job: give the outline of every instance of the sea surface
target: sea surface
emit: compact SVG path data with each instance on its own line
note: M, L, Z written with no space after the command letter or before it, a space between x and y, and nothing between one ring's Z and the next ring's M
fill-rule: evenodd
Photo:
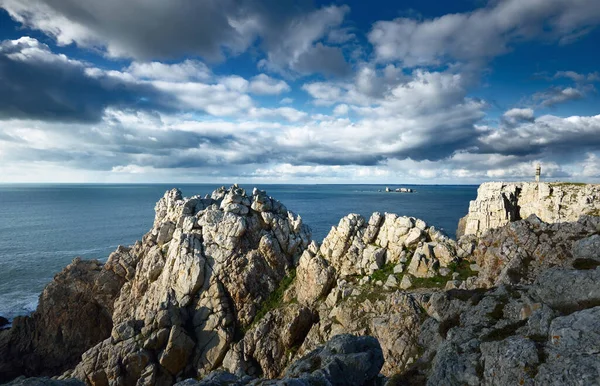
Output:
M30 313L36 308L39 295L47 283L75 257L96 258L105 261L110 253L119 245L131 245L152 227L154 215L154 206L167 190L177 186L185 196L210 193L219 186L214 184L176 185L90 185L29 185L0 184L0 315L9 318ZM288 209L302 216L304 222L312 228L314 239L320 242L340 219L349 213L358 213L366 217L376 211L418 217L454 236L459 218L467 213L469 201L475 199L477 186L401 185L415 189L415 193L384 193L385 185L258 185L271 196L281 201ZM253 186L241 185L250 192Z

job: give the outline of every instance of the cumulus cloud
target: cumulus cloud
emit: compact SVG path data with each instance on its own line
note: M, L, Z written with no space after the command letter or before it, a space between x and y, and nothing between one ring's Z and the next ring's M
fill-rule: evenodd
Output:
M24 37L17 40L0 42L0 115L0 119L19 118L65 121L99 121L107 108L143 110L155 110L163 112L191 112L204 113L214 116L236 116L255 108L255 103L248 94L275 95L291 90L285 81L260 74L248 80L238 76L215 78L210 70L201 62L189 60L180 63L166 64L158 62L143 63L134 62L121 71L100 69L87 63L71 59L64 55L53 53L48 46L32 38ZM275 110L271 117L297 121L307 115L290 108L282 108Z
M333 111L334 115L347 115L349 111L350 110L348 105L346 104L340 104L335 107Z
M476 63L484 62L496 56L508 52L514 43L539 39L567 43L588 33L600 20L600 4L595 0L507 0L505 1L490 1L486 7L471 12L450 14L431 19L398 18L392 21L380 21L375 23L368 37L373 46L376 57L380 62L401 61L405 66L437 65L452 61Z
M103 180L190 179L242 178L283 181L375 181L392 177L415 182L476 182L487 179L531 178L533 165L542 161L545 175L599 178L600 116L538 116L546 108L590 94L599 74L562 71L546 76L547 80L568 80L574 83L535 93L528 108L511 108L494 121L485 119L489 104L469 93L479 81L480 64L511 49L518 42L536 40L567 43L586 33L598 20L600 7L590 0L518 0L492 1L481 10L431 19L403 18L375 23L369 35L373 56L344 20L350 9L346 6L310 7L309 1L290 8L288 1L223 0L198 2L179 0L167 5L153 0L142 3L39 0L0 0L0 4L15 20L53 36L60 45L74 43L111 57L134 58L134 62L118 61L110 70L52 52L49 47L30 37L0 43L0 161L6 176L39 175L42 169L77 175L82 170ZM213 60L247 52L260 63L242 77L213 64ZM149 22L159 15L165 20L163 32ZM301 80L300 75L323 74Z
M530 108L514 108L507 111L503 114L502 120L504 124L511 125L515 125L521 122L532 122L535 118L534 114L534 110Z

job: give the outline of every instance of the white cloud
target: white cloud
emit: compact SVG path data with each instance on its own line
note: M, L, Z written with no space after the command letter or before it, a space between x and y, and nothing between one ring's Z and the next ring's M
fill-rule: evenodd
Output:
M289 85L285 81L272 78L265 74L260 74L250 79L249 91L252 93L262 95L277 95L285 92L289 92L291 89Z
M295 101L293 100L295 99L287 97L282 99L281 99L279 103L282 104L291 104Z
M280 107L272 109L266 108L254 108L248 111L248 117L259 119L272 118L282 117L288 121L293 122L297 122L305 119L309 115L305 112L289 107Z
M406 18L399 18L392 21L379 21L375 23L368 37L374 47L376 58L381 62L400 60L405 66L436 65L454 61L475 62L486 61L511 49L511 44L536 39L552 40L567 43L590 31L590 27L600 22L600 3L595 0L506 0L504 1L491 1L488 6L471 12L450 14L435 18L422 20Z
M159 62L149 62L143 63L137 62L133 62L125 71L138 78L143 79L154 79L177 82L184 81L209 81L212 77L212 71L203 63L198 61L186 60L184 62L172 64L166 64Z
M533 96L533 100L537 102L542 106L549 107L562 103L574 100L582 99L586 95L583 91L579 89L571 87L565 88L552 88L542 92L535 93Z
M596 82L600 81L600 73L596 72L585 74L578 73L574 71L559 71L554 74L554 79L566 78L570 79L575 82L579 83L588 82Z
M581 176L585 178L593 178L600 179L600 156L596 153L591 152L586 154L586 157L581 166L583 167L577 170L576 175Z
M337 105L333 110L334 115L347 115L349 111L349 106L346 104L339 104L341 105Z
M220 79L220 83L226 86L230 90L242 93L246 93L248 90L249 82L241 76L235 75L231 75Z

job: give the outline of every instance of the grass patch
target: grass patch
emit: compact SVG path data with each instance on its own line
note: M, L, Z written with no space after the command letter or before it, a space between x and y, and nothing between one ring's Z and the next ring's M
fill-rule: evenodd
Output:
M283 297L286 290L288 289L295 279L296 275L296 270L292 269L281 281L277 289L273 291L265 301L263 301L251 324L243 329L244 333L247 331L258 322L269 312L283 305Z
M418 278L414 277L412 280L414 288L441 288L445 287L446 283L451 279L450 274L448 277L436 276L429 278Z
M372 286L368 286L367 288L363 288L360 294L354 297L351 297L356 303L360 304L367 300L374 302L385 299L386 297L385 293L382 287Z
M380 280L385 283L385 282L390 274L393 274L393 270L395 265L392 263L387 263L381 269L377 270L370 276L372 281L375 282L379 280Z
M429 278L413 278L413 288L444 288L448 281L452 280L452 276L455 272L459 274L458 280L464 281L469 277L474 276L475 272L470 269L470 263L465 260L458 263L451 263L448 267L452 272L446 276L436 276Z
M451 280L454 273L458 273L459 275L457 279L463 281L476 274L470 267L470 262L466 260L463 260L459 262L449 264L448 267L451 271L446 277L439 275L429 278L412 278L413 284L413 288L444 288L447 282ZM399 273L395 273L393 272L395 265L394 263L387 263L385 266L371 274L371 283L378 281L386 282L389 275L394 275L399 283L407 272ZM378 300L382 297L369 294L369 297L362 296L368 291L364 291L358 298L374 300ZM375 291L376 295L380 295L380 291ZM408 261L406 265L408 267L409 263Z
M454 273L458 273L459 275L459 280L465 280L469 277L476 275L476 272L472 271L470 267L470 262L466 260L463 260L457 263L453 263L449 264L448 268L450 268L453 274Z
M560 182L556 183L552 183L549 185L554 186L586 186L587 184L588 183L576 182Z
M592 216L596 216L600 217L600 209L596 209L592 210L586 213L587 215Z
M289 348L286 348L285 351L285 355L288 360L290 360L295 356L298 351L300 347L300 344L296 344Z

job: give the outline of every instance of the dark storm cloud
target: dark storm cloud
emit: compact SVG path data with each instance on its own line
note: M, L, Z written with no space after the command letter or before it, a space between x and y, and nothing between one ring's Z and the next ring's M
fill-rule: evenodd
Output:
M312 44L326 38L327 33L342 23L348 8L334 6L314 9L310 0L179 0L165 1L159 0L133 1L111 0L33 0L26 2L19 0L3 0L0 5L8 11L12 18L28 27L38 29L55 38L59 44L75 43L81 47L98 48L105 51L109 56L133 58L144 61L154 59L180 59L190 56L199 56L207 60L219 60L226 56L240 54L259 41L268 58L271 67L288 70L301 55L315 50L323 52L325 50ZM323 63L325 72L337 71L345 60L330 47L325 53L333 59ZM318 65L307 66L303 65L304 69L320 72Z
M22 38L17 41L5 41L0 44L0 118L5 119L11 118L36 119L51 121L69 121L92 122L99 121L105 108L112 106L122 108L148 109L159 108L166 111L170 109L167 100L162 93L149 86L126 81L105 75L89 76L86 72L86 68L82 63L70 60L63 56L52 54L47 47L30 38Z
M351 67L346 61L341 49L337 47L331 47L318 43L318 44L300 56L294 65L294 69L301 73L305 73L310 74L316 72L320 72L326 75L341 77L348 76L351 72Z

